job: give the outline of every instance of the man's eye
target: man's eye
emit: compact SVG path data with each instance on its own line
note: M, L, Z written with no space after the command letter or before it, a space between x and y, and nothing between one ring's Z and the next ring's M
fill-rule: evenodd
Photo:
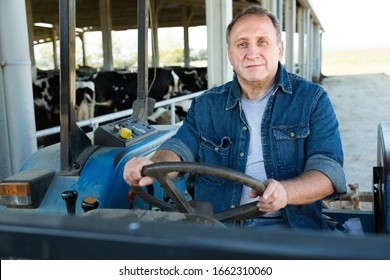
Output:
M240 42L242 43L238 43L238 47L246 47L247 45L247 43L245 42Z
M260 43L258 44L263 46L264 45L268 45L268 41L264 40L260 40L259 42Z

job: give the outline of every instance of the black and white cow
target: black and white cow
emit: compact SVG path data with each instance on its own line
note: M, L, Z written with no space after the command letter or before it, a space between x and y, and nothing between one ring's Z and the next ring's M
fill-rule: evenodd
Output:
M90 81L76 81L76 117L77 121L89 119L94 117L95 115L96 98L95 97L95 86L94 82Z
M131 93L129 87L132 83L136 83L136 75L132 73L128 73L124 74L114 71L103 71L94 75L91 80L95 85L96 100L96 104L100 104L95 106L95 116L99 116L131 108L133 102L136 98L136 93Z
M76 82L76 111L77 121L86 119L132 108L133 103L137 97L137 73L110 71L102 71L90 76L84 72L77 77ZM204 86L201 82L202 76L198 69L177 69L149 68L148 73L148 81L149 89L148 96L154 99L158 102L176 95L202 90ZM59 72L46 74L46 78L41 72L40 78L33 82L34 100L36 116L36 124L37 130L39 130L60 125L59 115L60 109L60 93ZM179 120L185 115L185 110L180 110L184 112L180 115ZM180 85L182 92L178 89Z
M92 79L95 84L96 96L96 104L106 104L106 106L98 105L96 107L95 115L101 115L132 108L132 104L137 98L137 73L124 73L113 71L109 71L105 72L99 72ZM168 98L172 93L174 85L174 81L171 70L162 68L149 68L148 73L148 83L149 87L148 92L148 96L156 100L157 102Z
M178 76L178 91L180 95L192 93L200 91L207 89L208 85L207 80L207 67L184 68L179 67L177 68L173 68L174 73Z
M39 108L43 108L46 112L49 120L52 116L52 114L59 114L60 94L60 80L59 73L54 73L38 79L33 82L33 89L34 105Z
M60 82L59 73L53 73L45 77L41 77L33 82L33 88L34 102L36 114L36 125L38 130L54 126L59 125L60 103ZM78 110L77 120L81 120L90 118L94 116L94 107L87 104L95 104L95 84L91 81L76 81L76 108L82 108L82 110ZM39 115L39 119L37 119L37 115ZM87 112L85 109L88 107Z

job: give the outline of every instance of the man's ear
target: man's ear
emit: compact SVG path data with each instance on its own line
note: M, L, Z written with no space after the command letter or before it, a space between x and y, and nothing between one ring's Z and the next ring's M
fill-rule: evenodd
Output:
M231 51L229 45L227 48L227 53L230 64L232 65L231 56Z
M284 43L282 40L279 45L279 59L280 61L283 56L284 54Z

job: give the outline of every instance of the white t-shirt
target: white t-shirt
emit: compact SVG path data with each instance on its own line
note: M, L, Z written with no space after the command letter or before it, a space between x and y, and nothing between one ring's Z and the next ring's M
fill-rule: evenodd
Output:
M250 138L250 142L246 167L245 173L253 177L262 182L267 179L264 164L261 136L261 124L264 111L270 95L274 88L272 87L270 91L264 96L258 100L249 100L241 97L242 110L243 109L249 128ZM258 200L258 198L249 198L248 195L252 189L246 186L243 186L243 190L241 198L240 205L246 204ZM269 217L280 216L280 211L276 211L265 214L265 216Z

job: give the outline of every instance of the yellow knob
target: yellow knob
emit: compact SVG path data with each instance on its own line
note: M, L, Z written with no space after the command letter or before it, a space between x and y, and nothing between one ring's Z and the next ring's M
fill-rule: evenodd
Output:
M127 140L131 138L132 136L132 131L128 128L123 127L120 131L120 136L125 139Z

